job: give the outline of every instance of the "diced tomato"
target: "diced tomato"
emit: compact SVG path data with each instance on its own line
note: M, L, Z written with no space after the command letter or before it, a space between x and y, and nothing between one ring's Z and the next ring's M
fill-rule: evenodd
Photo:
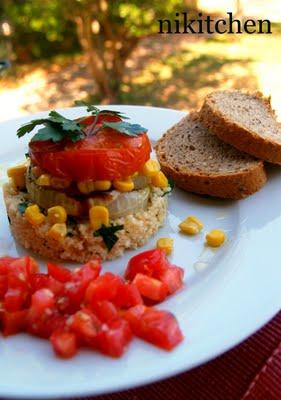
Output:
M49 275L58 281L62 283L68 282L72 278L72 274L70 270L68 269L52 263L48 263L47 265L48 273Z
M31 308L35 310L38 314L39 315L48 308L49 309L53 309L55 306L55 299L54 295L50 290L46 288L43 288L38 290L32 295L31 300Z
M8 276L6 275L0 275L0 300L3 300L5 294L8 289Z
M13 312L20 311L23 307L28 295L28 293L20 288L8 288L8 289L4 297L4 306L6 311L9 312Z
M73 332L69 332L61 330L55 330L50 337L50 340L52 344L54 351L59 357L66 358L70 358L74 356L77 352L77 340L76 336Z
M158 279L166 270L170 265L168 260L164 251L160 249L153 249L141 253L131 258L127 266L125 273L125 279L132 281L136 275L139 273L156 278Z
M100 331L97 336L97 343L99 350L103 353L112 357L118 357L122 356L128 345L132 339L132 332L130 327L127 321L123 319L111 320L107 325L103 325Z
M31 293L33 293L40 289L45 288L50 289L53 294L58 295L62 293L64 288L64 285L60 282L53 278L53 277L43 273L36 273L31 276L30 279Z
M166 350L171 350L183 340L183 336L176 319L170 312L156 309L152 307L147 307L140 309L141 306L137 306L125 312L124 316L128 321L135 335L157 346Z
M26 326L26 322L27 310L20 310L22 311L10 312L4 312L2 316L2 323L3 335L6 336L12 335L21 332L25 330Z
M143 304L143 301L139 291L135 284L131 283L122 283L119 288L116 295L115 299L113 301L116 306L120 308L129 308L139 304Z
M99 276L101 269L101 263L99 258L94 258L85 264L77 270L73 272L73 278L74 280L78 280L85 285L85 287L93 280L97 278Z
M100 301L95 303L91 305L91 309L98 318L103 322L107 322L117 318L119 314L117 309L115 305L111 302L106 300L102 301Z
M10 264L16 260L17 258L12 257L8 256L3 256L5 257L0 257L0 275L8 273Z
M155 301L162 301L167 297L168 293L168 288L166 284L157 279L155 279L140 273L138 273L135 277L133 281L142 296L148 299Z
M160 280L167 285L169 294L173 294L174 293L183 286L183 284L184 270L180 267L175 266L171 266L161 275Z
M67 313L71 314L79 310L84 299L85 289L86 289L84 284L78 281L69 281L71 282L66 282L64 285L63 290L57 298L57 302L59 310L65 313Z
M106 274L100 276L95 280L90 283L86 291L85 296L85 303L91 305L98 301L107 300L111 301L115 298L119 288L122 284L123 281L120 277L109 272L104 273Z
M80 341L85 344L95 347L96 343L96 338L97 334L101 328L102 324L100 320L92 313L92 311L86 308L83 308L70 317L67 323L71 331L75 333Z

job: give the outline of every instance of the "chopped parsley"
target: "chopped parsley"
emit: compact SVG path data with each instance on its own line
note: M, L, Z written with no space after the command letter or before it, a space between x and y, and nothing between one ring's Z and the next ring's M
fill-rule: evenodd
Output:
M94 232L94 236L96 237L100 236L102 237L107 248L110 251L118 240L118 235L117 237L116 232L123 229L125 227L122 225L115 225L111 224L110 226L101 225L103 226L98 230Z
M175 181L174 183L173 179L169 178L168 180L169 186L169 190L165 192L162 196L163 197L169 194L173 191L175 186Z
M27 201L24 201L20 203L17 206L17 208L21 215L22 215L26 212L25 211L29 204Z

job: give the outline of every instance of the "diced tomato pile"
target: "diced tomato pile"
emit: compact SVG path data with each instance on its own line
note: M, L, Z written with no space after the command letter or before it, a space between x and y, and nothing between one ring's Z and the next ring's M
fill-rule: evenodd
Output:
M101 264L99 259L93 259L79 268L72 270L51 263L47 264L48 273L40 273L37 263L29 256L18 258L4 257L0 258L0 326L4 336L25 332L50 340L56 355L67 359L74 356L78 349L85 346L113 357L121 357L134 335L165 350L171 350L182 341L183 337L175 317L169 312L157 309L154 305L175 292L183 286L183 269L170 264L164 252L158 249L153 249L137 255L129 261L125 274L125 279L110 272L101 273Z

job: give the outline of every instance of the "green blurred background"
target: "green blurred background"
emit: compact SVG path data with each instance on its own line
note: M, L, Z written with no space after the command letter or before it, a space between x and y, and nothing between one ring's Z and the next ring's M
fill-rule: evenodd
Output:
M186 110L199 107L206 93L214 89L227 88L259 89L272 97L273 106L281 117L281 56L281 13L280 0L214 0L169 0L165 1L147 0L0 0L0 59L11 60L11 68L0 75L0 120L16 117L24 113L71 106L76 99L91 101L96 104L102 103L137 104L169 107ZM230 11L240 18L255 17L272 20L272 34L212 35L157 35L159 18L175 18L175 12L187 11L195 15L200 11L216 18Z

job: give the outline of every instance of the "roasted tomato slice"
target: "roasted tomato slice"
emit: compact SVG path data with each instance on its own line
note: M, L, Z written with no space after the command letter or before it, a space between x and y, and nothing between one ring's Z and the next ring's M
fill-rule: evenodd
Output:
M151 150L150 143L148 137L145 133L134 137L127 136L116 131L110 128L103 128L95 134L86 136L85 138L75 143L70 142L57 144L49 141L35 142L30 142L29 147L29 154L33 163L39 166L45 171L54 176L66 178L76 181L91 180L111 180L127 177L138 171L149 158ZM91 132L91 125L88 125L87 132Z
M164 251L159 249L153 249L141 253L131 258L127 266L125 273L125 279L132 281L136 275L136 274L140 273L158 279L167 269L170 265L168 260Z

